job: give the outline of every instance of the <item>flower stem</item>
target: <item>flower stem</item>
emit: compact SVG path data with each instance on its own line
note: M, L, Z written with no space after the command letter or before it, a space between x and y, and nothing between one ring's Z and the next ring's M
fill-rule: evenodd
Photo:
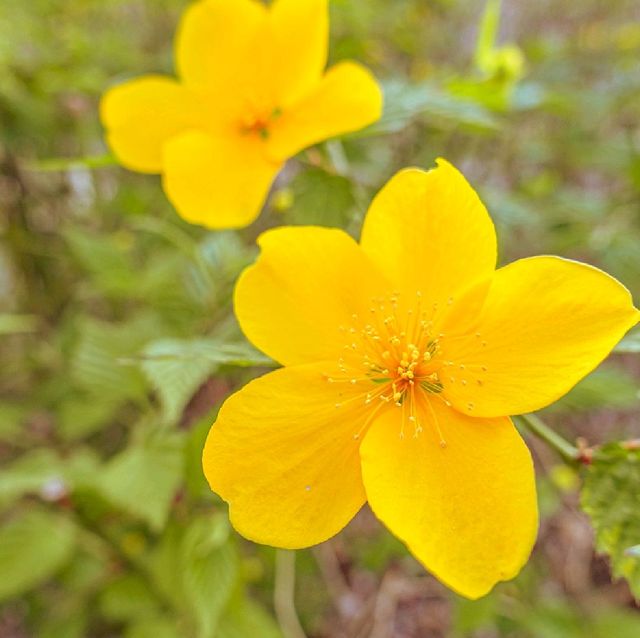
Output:
M516 423L535 435L557 451L563 459L569 463L575 463L582 462L583 455L579 449L561 436L547 425L540 418L533 414L514 416Z
M285 638L307 638L298 618L295 606L295 552L286 550L276 549L274 604L276 615Z

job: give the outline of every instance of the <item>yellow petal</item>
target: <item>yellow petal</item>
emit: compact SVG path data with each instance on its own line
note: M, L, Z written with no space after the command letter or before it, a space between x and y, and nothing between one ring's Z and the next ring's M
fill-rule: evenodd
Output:
M387 412L376 421L364 438L361 448L363 478L368 500L376 516L403 541L418 560L441 581L461 595L474 599L484 595L499 581L513 578L526 562L533 546L537 530L537 510L533 467L529 452L508 418L474 419L458 413L432 398L433 409L422 416L423 431L415 437L411 433L400 439L400 409ZM446 443L446 447L441 446L439 429Z
M263 29L267 14L266 6L255 0L200 0L189 7L183 16L178 33L176 47L176 62L179 74L189 86L202 90L218 89L231 84L241 86L252 74L252 59L254 52L254 44L258 33Z
M205 120L197 101L189 91L173 80L159 76L147 76L124 83L113 88L106 92L102 99L100 108L102 122L106 129L108 143L121 164L130 169L142 172L161 173L163 145L172 137Z
M254 541L286 548L304 547L321 542L339 532L356 513L365 501L358 451L358 441L354 438L359 426L359 414L352 409L335 407L335 387L327 383L322 365L315 364L281 369L254 380L226 401L208 436L203 455L204 472L213 490L230 503L230 521L242 535ZM352 404L363 408L361 400Z
M382 107L382 93L372 74L362 66L352 62L343 62L331 67L313 91L278 117L270 129L268 144L272 156L279 158L291 157L301 150L320 141L342 134L361 129L380 118Z
M308 93L320 80L326 64L328 43L328 15L327 0L275 0L270 9L270 24L272 43L271 57L267 73L279 108L286 109L294 102Z
M398 288L413 299L417 290L421 292L427 308L437 303L441 308L476 281L490 277L494 271L496 259L496 239L493 224L483 204L462 175L450 164L440 158L437 168L427 172L416 169L406 169L395 175L376 196L367 214L362 231L361 245Z
M274 178L282 165L267 160L263 157L259 140L254 140L250 136L214 137L201 132L190 131L172 139L165 145L164 158L163 186L167 195L181 216L187 221L215 229L241 227L253 221L259 214Z
M259 241L262 252L256 263L245 270L238 280L235 293L235 312L243 331L250 341L269 356L286 365L326 360L337 362L351 343L360 345L360 335L348 332L354 314L367 319L372 297L384 288L384 279L380 277L354 240L341 230L316 227L284 227L262 234Z
M633 306L630 294L620 283L602 271L587 265L555 257L544 256L520 260L497 271L483 309L474 330L465 337L458 335L455 323L442 327L442 358L451 362L442 378L447 398L462 411L482 417L522 413L539 409L558 399L601 362L622 337L640 319L640 314ZM452 335L452 341L447 342L447 334Z

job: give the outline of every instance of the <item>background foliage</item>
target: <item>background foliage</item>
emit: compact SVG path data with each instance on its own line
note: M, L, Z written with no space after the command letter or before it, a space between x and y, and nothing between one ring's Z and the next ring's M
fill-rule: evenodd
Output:
M291 557L243 542L229 529L225 507L207 488L199 466L203 440L222 398L270 364L245 343L232 318L230 299L234 279L255 254L254 239L263 228L284 223L337 225L357 233L370 197L395 170L410 164L429 167L440 154L457 164L477 186L497 221L503 262L531 254L558 253L604 267L640 296L640 7L635 0L541 0L534 3L461 0L333 0L332 5L332 58L354 57L368 64L384 82L387 106L383 120L369 129L304 153L285 170L260 221L242 232L213 234L181 222L163 196L157 179L117 169L106 153L97 116L98 97L110 83L145 72L172 71L172 34L187 0L3 0L0 8L0 637L267 638L282 636L273 609L288 630ZM635 595L640 595L640 457L634 444L604 446L582 476L539 442L531 441L539 472L542 527L534 558L520 576L477 603L460 600L429 577L365 510L336 540L298 555L297 608L309 636L524 638L638 638L640 615L626 582L612 579L607 559L595 554L591 525L578 508L577 490L585 480L582 502L596 527L597 550L612 554L613 574L629 578ZM545 416L568 437L585 436L590 444L638 437L639 336L630 336L611 359Z

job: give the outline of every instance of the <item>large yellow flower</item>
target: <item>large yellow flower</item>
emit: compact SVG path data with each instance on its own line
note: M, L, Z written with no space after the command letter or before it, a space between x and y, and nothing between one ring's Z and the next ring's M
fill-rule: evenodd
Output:
M240 227L252 222L260 211L273 180L288 158L316 142L364 127L381 117L382 95L374 78L365 68L353 62L340 62L324 73L327 57L328 27L327 0L275 0L269 8L257 0L199 0L186 11L177 36L176 61L180 82L164 76L148 76L124 83L106 92L101 105L101 118L107 130L108 142L119 161L132 170L149 173L162 173L164 190L180 215L188 221L213 228Z
M485 595L497 581L513 578L527 560L537 534L537 512L532 457L507 415L530 412L555 401L603 360L628 329L640 319L627 290L613 278L591 266L550 256L527 258L496 270L496 239L493 224L479 198L457 170L442 160L432 172L410 169L397 173L376 197L367 215L359 245L341 230L315 227L279 228L260 236L261 256L239 279L235 295L235 310L246 337L285 367L252 381L225 402L207 440L202 463L212 489L229 502L231 522L241 534L254 541L293 549L321 542L341 530L367 500L374 512L429 570L458 593L471 598Z

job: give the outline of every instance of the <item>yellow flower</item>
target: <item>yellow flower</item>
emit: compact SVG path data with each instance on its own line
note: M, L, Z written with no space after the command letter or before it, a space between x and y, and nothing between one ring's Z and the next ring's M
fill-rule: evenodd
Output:
M496 270L496 239L493 224L478 196L455 168L439 159L438 168L427 172L411 168L396 174L375 198L365 220L360 245L340 230L314 227L280 228L260 236L261 256L240 276L235 293L235 309L244 333L254 344L285 367L254 380L225 402L206 442L202 464L212 489L229 502L231 522L240 533L253 541L295 549L320 542L339 532L365 503L433 574L461 595L477 599L499 582L514 577L528 559L537 531L536 494L531 456L507 415L536 411L557 399L602 361L640 315L621 283L592 266L551 256L526 258Z
M199 0L186 11L177 36L176 59L179 81L164 76L147 76L124 83L106 92L101 104L101 118L107 131L107 141L120 162L129 169L147 173L161 173L165 192L181 216L188 221L212 228L241 227L257 218L272 182L287 159L319 141L364 127L381 117L382 95L374 77L363 67L351 61L340 62L324 73L327 57L328 29L327 0L275 0L269 8L257 0Z

